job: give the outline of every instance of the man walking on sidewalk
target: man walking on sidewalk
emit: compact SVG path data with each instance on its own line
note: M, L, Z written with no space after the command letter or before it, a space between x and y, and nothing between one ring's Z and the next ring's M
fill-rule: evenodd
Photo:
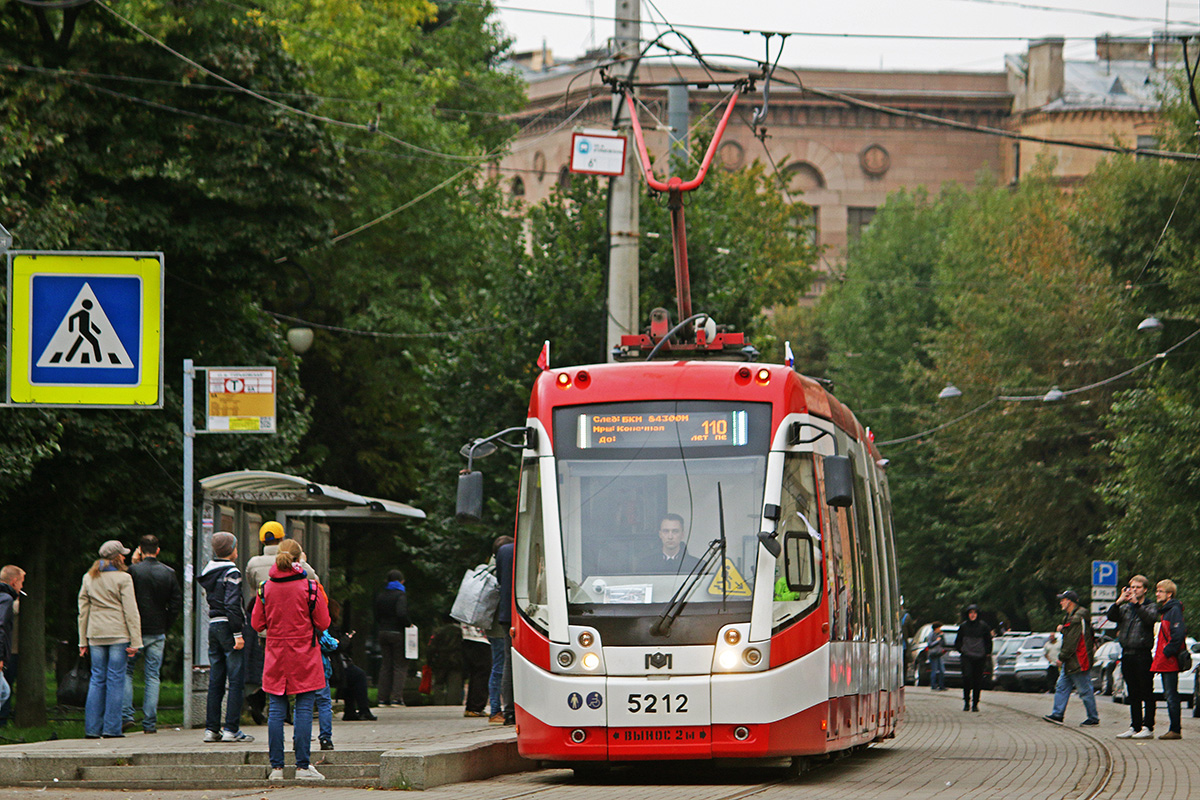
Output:
M244 688L244 631L245 614L242 605L242 576L236 565L237 554L236 537L230 532L217 532L212 535L213 560L205 566L198 581L206 593L209 615L209 639L208 646L210 667L204 742L252 742L253 738L240 730ZM221 705L226 692L226 679L228 686L224 729L221 728Z
M1132 726L1116 738L1152 739L1155 721L1155 701L1153 693L1153 681L1150 669L1153 657L1154 625L1158 618L1158 607L1152 602L1147 602L1149 579L1142 575L1136 575L1107 612L1108 619L1118 623L1117 637L1122 649L1121 667L1126 686Z
M143 733L150 734L157 733L157 710L160 691L160 674L167 633L183 605L182 592L174 570L158 560L159 542L156 536L147 535L140 538L138 550L140 558L128 569L133 581L136 600L141 620L143 648L140 652L144 660ZM136 656L128 659L125 682L124 717L123 730L134 727L133 684Z
M1090 621L1080 605L1078 595L1073 591L1067 590L1057 596L1066 618L1062 626L1062 648L1059 661L1060 673L1056 686L1053 711L1043 719L1056 724L1062 724L1067 704L1073 689L1079 693L1088 716L1080 726L1095 726L1100 723L1089 671L1091 666L1094 650L1094 638Z

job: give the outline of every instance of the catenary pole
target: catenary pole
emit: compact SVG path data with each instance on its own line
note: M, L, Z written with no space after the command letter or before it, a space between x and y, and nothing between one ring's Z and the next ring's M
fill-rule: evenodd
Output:
M183 728L188 731L192 725L192 672L194 641L193 631L194 607L194 508L193 486L195 433L193 410L193 383L196 372L192 359L183 360L183 557L184 634L183 655Z
M639 240L638 171L636 148L627 145L624 174L610 179L609 220L609 240L610 252L608 286L607 359L613 361L613 349L619 345L621 335L635 333L639 326L638 296L639 292L638 257ZM634 79L640 46L640 0L615 0L615 63L612 72L617 79L630 81ZM613 117L616 129L628 134L629 118L620 94L613 96Z

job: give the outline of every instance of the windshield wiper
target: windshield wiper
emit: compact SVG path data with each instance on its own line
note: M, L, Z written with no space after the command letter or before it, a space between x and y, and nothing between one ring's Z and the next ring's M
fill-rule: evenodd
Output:
M678 618L687 602L693 589L711 566L718 554L722 560L722 581L723 603L725 591L725 564L726 542L721 488L718 482L718 500L720 523L720 537L710 542L706 551L689 572L668 603L668 607L656 622L651 626L650 633L654 636L668 636L674 621Z

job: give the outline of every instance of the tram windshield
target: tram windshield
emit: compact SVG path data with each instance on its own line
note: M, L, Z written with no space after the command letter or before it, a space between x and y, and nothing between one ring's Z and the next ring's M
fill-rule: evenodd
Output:
M713 603L734 604L751 599L757 554L770 424L769 404L674 400L570 407L556 410L554 420L563 552L572 617L581 613L608 616L642 616L659 611L688 581L689 574L701 574L686 596L690 613L701 613ZM721 540L721 517L724 521L724 561L713 544Z

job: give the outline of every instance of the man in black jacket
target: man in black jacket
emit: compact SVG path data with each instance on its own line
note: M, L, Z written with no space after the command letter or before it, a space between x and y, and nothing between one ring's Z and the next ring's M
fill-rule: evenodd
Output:
M144 660L143 732L149 734L157 733L157 711L160 689L160 673L167 633L182 607L182 592L174 569L158 561L159 542L156 536L146 535L141 538L129 571L134 583L135 595L140 616L143 647L141 654ZM125 686L124 729L132 728L134 719L133 694L133 680L136 658L128 658Z
M1152 675L1150 671L1154 641L1154 625L1158 619L1158 607L1152 602L1147 602L1146 596L1150 587L1149 578L1136 574L1107 613L1108 619L1118 623L1117 638L1122 648L1121 665L1131 717L1131 727L1116 738L1152 739L1155 720L1155 704Z
M992 652L992 639L990 627L980 618L978 606L972 603L966 608L965 617L960 624L953 646L960 654L964 705L963 711L979 712L978 705L983 684L987 660Z
M208 649L210 667L204 742L249 742L254 739L240 730L244 688L244 637L245 616L242 604L242 576L236 565L237 554L236 537L230 532L217 532L212 535L213 560L206 564L198 580L206 594L209 616ZM221 728L221 706L229 679L224 729Z
M404 705L403 696L408 671L405 647L405 630L410 624L407 609L407 600L403 573L396 568L388 572L386 586L376 596L374 603L375 616L378 628L378 642L382 658L378 681L378 702L380 706Z

